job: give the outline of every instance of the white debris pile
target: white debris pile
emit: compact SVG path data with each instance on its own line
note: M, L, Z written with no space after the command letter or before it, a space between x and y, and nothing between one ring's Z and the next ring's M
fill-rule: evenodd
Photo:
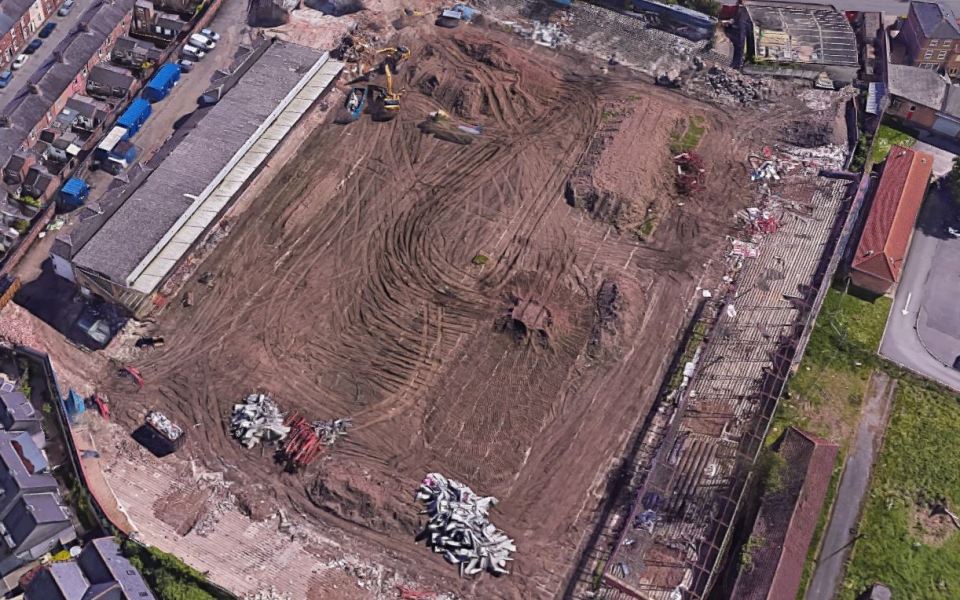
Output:
M275 588L271 587L271 588L253 593L250 593L243 596L243 600L292 600L288 594L278 592Z
M435 553L442 554L448 562L459 566L461 575L473 575L486 571L496 575L507 574L506 564L513 559L509 555L517 550L514 541L493 525L488 518L489 509L497 503L497 498L477 496L467 485L437 473L430 473L422 481L416 497L426 508L420 513L428 515L430 519L418 539L425 539Z
M348 418L341 418L333 420L321 420L313 421L312 426L317 436L321 440L323 444L329 446L334 444L339 438L347 435L347 430L353 426L352 420Z
M146 417L145 422L151 426L171 441L177 441L183 434L182 428L175 424L165 415L158 411L150 411Z
M268 395L255 393L248 395L243 403L234 405L231 420L231 433L245 448L251 448L260 442L269 443L285 440L291 429L284 424L284 414Z

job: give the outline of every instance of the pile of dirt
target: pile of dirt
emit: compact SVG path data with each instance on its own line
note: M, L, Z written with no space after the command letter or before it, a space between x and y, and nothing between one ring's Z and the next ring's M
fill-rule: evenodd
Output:
M591 356L597 357L605 344L610 345L609 341L605 339L616 335L620 319L620 314L623 308L622 304L623 298L621 291L616 281L606 278L601 284L595 296L595 307L596 311L593 329L591 334L589 350Z
M807 119L805 120L796 120L785 123L781 131L781 139L792 145L803 148L817 148L833 144L835 138L834 129L831 123Z
M405 534L418 531L420 527L416 517L417 511L411 507L408 496L410 492L396 481L389 483L378 481L369 476L363 477L343 466L331 462L324 465L308 492L311 502L320 509L368 529L380 532L401 532Z
M565 197L569 205L583 209L597 220L612 225L622 232L631 233L643 239L648 237L644 225L649 216L664 214L672 203L673 195L668 189L673 170L669 160L669 143L671 131L680 114L663 110L659 105L654 112L650 98L635 97L628 100L604 105L596 131L590 145L565 185ZM642 163L637 161L637 156L645 156Z
M497 320L495 325L497 330L509 333L517 343L534 343L544 347L549 346L550 330L553 325L553 318L550 310L534 299L524 298L510 294L508 305L504 312Z

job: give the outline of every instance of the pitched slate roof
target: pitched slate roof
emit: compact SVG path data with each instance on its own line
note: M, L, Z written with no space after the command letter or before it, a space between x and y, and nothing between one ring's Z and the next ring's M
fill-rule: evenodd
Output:
M936 2L919 1L915 0L910 3L910 8L916 17L917 22L926 38L931 39L960 39L960 27L952 10L948 7Z
M930 154L894 145L885 162L882 174L852 264L853 269L892 283L898 282L916 220L932 173L933 158Z
M895 64L889 64L887 68L888 72L888 93L926 107L936 110L940 110L944 103L949 85L948 81L942 76L932 70L911 66Z

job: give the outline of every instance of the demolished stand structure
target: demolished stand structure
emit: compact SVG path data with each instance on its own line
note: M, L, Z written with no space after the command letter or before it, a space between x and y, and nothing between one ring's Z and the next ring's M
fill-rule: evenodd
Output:
M471 576L486 571L498 576L509 573L505 564L511 560L510 553L517 551L514 541L491 523L488 518L489 509L498 503L496 497L483 497L476 494L466 485L437 473L430 473L422 481L416 498L426 506L420 513L429 515L429 521L417 539L426 539L428 545L435 553L442 554L449 563L459 566L461 576Z
M606 564L602 581L609 598L643 598L652 600L701 599L709 593L722 557L728 547L731 528L753 462L761 445L792 365L802 354L814 315L821 304L849 229L847 218L852 179L825 175L840 170L826 155L822 160L798 151L786 158L752 166L761 206L747 213L746 225L752 241L735 240L729 256L731 289L714 300L708 301L701 320L708 333L690 373L689 385L676 394L666 394L655 407L631 471L635 490L632 508L611 536L617 541ZM816 182L811 193L808 181Z

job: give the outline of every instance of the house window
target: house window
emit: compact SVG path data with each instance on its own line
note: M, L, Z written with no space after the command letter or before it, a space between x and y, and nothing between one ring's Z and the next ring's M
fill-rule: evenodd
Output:
M960 72L960 68L954 67L953 67L949 69L949 73L952 77L953 76L957 75L958 72Z
M941 50L938 54L938 58L939 60L943 60L946 59L947 53L947 51L945 50Z
M933 56L933 52L931 51L926 51L923 56L924 60L931 60Z
M917 110L917 106L915 105L910 105L909 110L909 112L914 112Z
M928 44L929 47L937 47L939 44L939 40L930 40Z

